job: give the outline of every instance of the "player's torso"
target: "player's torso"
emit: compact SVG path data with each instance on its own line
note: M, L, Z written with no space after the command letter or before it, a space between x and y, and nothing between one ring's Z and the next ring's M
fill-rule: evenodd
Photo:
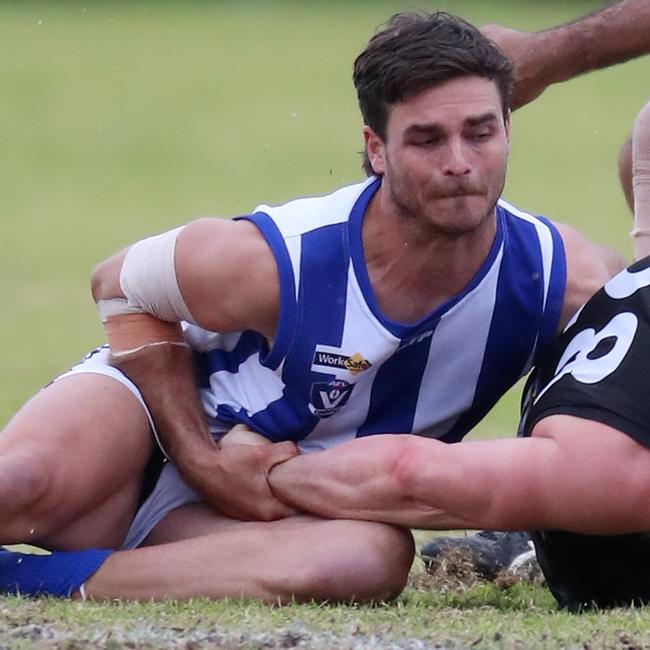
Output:
M384 432L414 433L450 440L459 440L527 369L538 344L554 334L564 285L564 259L553 228L526 215L514 218L510 206L499 206L497 236L485 261L466 289L413 325L391 322L379 310L365 267L361 238L363 212L379 183L371 180L318 199L304 199L276 208L262 207L251 217L266 238L278 262L281 291L280 323L272 346L254 331L222 336L195 332L194 346L207 351L197 357L206 406L215 431L226 428L233 422L244 422L273 440L294 439L306 450L327 447L350 438Z

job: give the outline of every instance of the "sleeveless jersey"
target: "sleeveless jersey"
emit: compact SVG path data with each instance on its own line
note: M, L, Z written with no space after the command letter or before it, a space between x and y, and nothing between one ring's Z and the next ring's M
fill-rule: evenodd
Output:
M634 264L613 278L585 304L567 326L529 381L525 393L520 435L530 435L535 424L544 417L554 414L566 414L601 422L627 434L641 444L650 447L650 405L647 376L650 357L650 256Z
M210 426L217 433L240 421L274 441L295 440L304 452L328 447L352 438L380 433L413 433L452 442L460 440L486 413L512 384L528 371L537 355L549 345L555 334L564 292L566 271L563 244L557 230L544 219L528 215L500 200L496 210L496 236L486 259L464 290L413 324L403 324L387 319L380 311L369 280L363 253L361 226L366 207L382 181L372 177L365 182L343 188L325 197L299 199L278 207L262 206L245 218L256 224L274 254L279 273L280 291L279 324L272 344L254 331L220 335L189 326L185 334L196 352L197 373Z

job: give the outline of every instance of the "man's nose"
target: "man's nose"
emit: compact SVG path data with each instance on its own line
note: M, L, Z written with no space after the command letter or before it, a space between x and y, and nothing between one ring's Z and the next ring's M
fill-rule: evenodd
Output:
M456 176L463 176L471 173L471 166L468 160L463 143L459 140L451 140L447 145L443 154L442 170L445 175Z

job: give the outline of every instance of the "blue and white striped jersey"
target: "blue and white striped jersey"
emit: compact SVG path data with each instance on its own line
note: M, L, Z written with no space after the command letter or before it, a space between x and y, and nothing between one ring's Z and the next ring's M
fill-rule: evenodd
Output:
M416 323L407 325L388 320L380 311L369 281L362 250L361 227L365 209L381 181L372 177L365 182L343 188L325 197L299 199L278 207L262 206L245 218L257 225L272 250L279 269L281 305L279 323L273 343L254 331L221 335L189 326L185 334L195 350L202 395L212 430L217 433L240 421L274 441L296 440L303 451L329 447L352 438L380 433L413 433L450 442L460 440L486 413L512 384L528 371L537 355L549 345L557 328L566 279L564 250L558 231L546 220L523 213L501 200L497 207L497 235L485 261L466 289Z

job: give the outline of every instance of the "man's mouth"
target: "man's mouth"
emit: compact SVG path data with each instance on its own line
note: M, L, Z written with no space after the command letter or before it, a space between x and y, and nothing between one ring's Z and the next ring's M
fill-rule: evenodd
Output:
M484 188L477 186L466 184L459 184L457 185L439 188L434 192L434 198L439 199L446 199L462 197L477 196L481 196L485 194Z
M462 190L456 191L437 193L434 196L435 199L449 199L463 197L482 196L482 192L475 190Z

